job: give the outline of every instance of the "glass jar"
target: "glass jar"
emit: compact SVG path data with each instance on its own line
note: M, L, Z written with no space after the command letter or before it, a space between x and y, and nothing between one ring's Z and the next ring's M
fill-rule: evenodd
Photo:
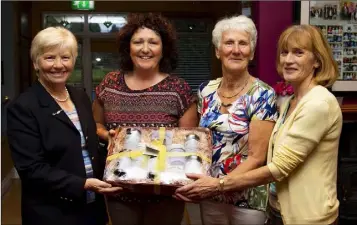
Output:
M128 128L126 131L126 135L124 145L124 149L127 150L137 150L141 141L141 131L138 129L132 128Z
M200 138L195 134L190 134L186 136L185 141L185 148L186 152L193 152L193 153L197 152L199 142Z
M202 169L202 161L198 156L194 155L193 156L189 156L187 157L187 161L185 165L185 173L203 174Z
M168 157L167 163L167 167L166 171L175 172L184 172L184 168L185 166L186 160L184 156L180 156L182 157ZM180 144L173 144L168 147L168 153L176 153L174 152L181 153L179 152L184 153L185 151L184 146Z

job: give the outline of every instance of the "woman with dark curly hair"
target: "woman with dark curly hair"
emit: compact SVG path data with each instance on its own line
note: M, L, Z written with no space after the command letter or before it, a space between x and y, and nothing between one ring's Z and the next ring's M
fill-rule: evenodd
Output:
M93 102L93 109L98 135L103 141L107 141L109 136L116 127L121 126L162 127L196 127L198 123L195 101L191 89L185 80L169 74L177 67L176 32L167 19L158 14L149 13L147 14L133 14L129 15L127 23L118 33L118 41L120 72L110 72L97 87L96 92L97 99ZM113 224L180 224L185 204L170 197L129 193L122 193L115 197L107 197L108 209Z

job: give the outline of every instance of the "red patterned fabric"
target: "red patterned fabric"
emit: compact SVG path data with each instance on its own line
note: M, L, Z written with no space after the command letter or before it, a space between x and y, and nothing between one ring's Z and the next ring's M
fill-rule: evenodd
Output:
M132 90L125 84L124 76L118 72L110 72L105 77L101 83L96 88L96 94L98 99L103 103L104 109L104 116L107 128L112 129L118 126L162 127L177 127L179 120L194 101L194 97L191 89L187 82L182 79L175 76L169 76L157 84L144 90Z

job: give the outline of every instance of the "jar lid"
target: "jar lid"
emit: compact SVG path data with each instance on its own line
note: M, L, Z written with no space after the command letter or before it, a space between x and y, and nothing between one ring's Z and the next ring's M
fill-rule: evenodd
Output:
M141 130L137 128L127 128L126 133L127 134L131 134L133 132L139 132L137 133L141 134Z
M191 160L196 160L200 162L202 162L201 156L200 158L198 155L191 155L186 157L188 158L186 159Z
M186 140L193 139L197 140L198 142L200 140L199 136L195 134L190 134L186 136Z

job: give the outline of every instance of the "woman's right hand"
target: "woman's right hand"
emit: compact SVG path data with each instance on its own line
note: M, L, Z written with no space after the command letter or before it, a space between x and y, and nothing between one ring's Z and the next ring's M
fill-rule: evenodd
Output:
M95 178L87 178L84 187L85 190L93 191L101 194L110 195L115 195L122 191L124 189L121 187L114 187L110 184Z
M97 128L97 133L100 138L101 139L107 141L109 141L109 137L114 137L115 134L115 130L111 129L109 131L105 129L101 128L99 128L98 130Z
M107 134L107 137L109 141L109 137L114 137L115 135L115 130L111 129L110 129Z

